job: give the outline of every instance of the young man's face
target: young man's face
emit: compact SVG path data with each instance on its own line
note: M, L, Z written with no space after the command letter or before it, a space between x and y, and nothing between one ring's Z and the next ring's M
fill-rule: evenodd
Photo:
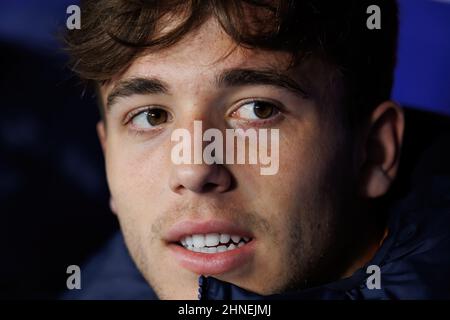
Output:
M353 240L352 227L358 224L357 217L346 203L353 188L352 157L339 115L337 82L330 86L331 69L312 59L287 71L290 57L286 54L240 48L225 56L234 44L213 20L209 20L200 29L169 49L147 54L135 60L126 72L101 89L102 99L106 106L109 96L122 86L127 88L115 95L105 113L106 127L100 124L99 129L105 153L107 174L114 210L117 214L127 245L136 264L160 298L197 298L197 283L199 274L210 275L260 294L268 294L306 285L310 282L340 275L342 271L342 248ZM193 134L194 120L202 120L202 129L216 128L223 132L228 128L279 129L278 173L271 175L261 175L260 164L174 164L171 154L175 142L171 141L171 133L178 128L184 128ZM217 247L211 253L195 252L178 244L195 234L193 242L200 246L202 235L209 234L208 239ZM307 97L291 88L257 75L261 70L264 75L274 72L288 76L307 92ZM246 80L218 82L225 73L236 74L236 70L249 70ZM217 237L227 243L227 235L237 235L245 245L234 249L229 243L217 245ZM130 85L130 79L159 79L157 84L144 81ZM218 252L219 245L225 245L227 251ZM150 117L144 112L153 107Z

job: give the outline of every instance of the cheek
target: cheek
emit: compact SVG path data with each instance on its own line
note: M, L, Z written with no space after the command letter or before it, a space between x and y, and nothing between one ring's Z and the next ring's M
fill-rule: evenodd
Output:
M144 215L151 216L152 211L156 211L159 202L157 201L166 185L161 181L167 181L164 175L169 173L168 160L165 154L164 147L147 145L128 145L125 143L110 143L106 157L106 167L109 187L111 194L114 199L119 215Z
M324 132L326 128L321 128L322 132L310 128L280 136L280 153L279 172L273 176L255 176L247 181L252 184L249 189L257 190L258 198L254 203L271 224L273 231L273 238L270 245L277 245L287 250L291 250L290 246L299 245L290 243L291 239L301 237L305 245L318 241L319 234L317 230L325 225L330 225L329 221L332 217L334 203L333 198L333 172L336 167L336 150L331 146L335 143L324 139L333 135Z
M328 153L326 148L322 148L323 143L314 135L307 130L303 131L290 132L280 135L279 152L279 171L274 175L260 175L258 170L248 170L245 174L245 179L241 179L245 184L244 192L253 196L254 201L253 204L260 207L263 211L269 207L271 212L284 212L275 221L283 220L283 218L297 209L299 205L304 205L319 192L324 178L327 174L328 167L332 161L332 156Z

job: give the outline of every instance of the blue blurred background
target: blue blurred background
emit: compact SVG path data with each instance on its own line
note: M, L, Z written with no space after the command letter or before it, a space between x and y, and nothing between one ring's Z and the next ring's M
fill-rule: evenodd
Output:
M108 196L100 147L96 139L95 124L98 119L95 102L91 95L83 93L83 88L64 66L65 60L55 36L65 24L66 8L78 1L70 0L0 0L0 88L1 96L0 135L0 251L0 298L51 298L65 286L66 266L73 264L79 265L117 229L117 223L107 206ZM408 107L450 115L450 0L400 0L400 30L398 63L393 98ZM424 145L429 142L422 136ZM410 145L417 145L416 139Z

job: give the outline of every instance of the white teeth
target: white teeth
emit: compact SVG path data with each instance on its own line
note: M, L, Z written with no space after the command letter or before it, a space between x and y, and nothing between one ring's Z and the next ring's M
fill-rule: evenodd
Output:
M236 249L242 247L251 239L247 237L242 237L235 235L224 234L214 233L208 234L195 234L191 236L187 236L181 239L181 244L187 249L194 252L209 253L218 253ZM230 238L232 241L228 247L225 245L230 242Z
M207 253L216 253L217 252L217 248L215 247L208 247Z
M236 235L232 235L231 238L233 242L237 244L241 238L241 237Z
M220 237L218 233L213 233L211 234L206 234L205 239L206 246L217 246L219 243L219 239Z
M203 248L205 245L205 236L201 234L196 234L192 236L193 242L193 246L197 248Z
M225 244L229 242L230 238L230 235L226 234L221 234L220 237L220 243L221 243Z
M185 239L187 246L188 246L192 247L193 245L193 240L191 236L187 236Z
M227 247L223 245L217 247L217 252L223 252L227 251Z

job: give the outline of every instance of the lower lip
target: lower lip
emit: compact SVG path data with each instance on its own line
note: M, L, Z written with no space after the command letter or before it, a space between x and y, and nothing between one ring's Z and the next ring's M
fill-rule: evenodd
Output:
M214 275L226 273L242 266L250 260L254 253L254 240L253 240L243 246L232 250L218 253L204 253L191 251L177 244L169 244L169 247L175 258L181 266L195 273L205 275Z

